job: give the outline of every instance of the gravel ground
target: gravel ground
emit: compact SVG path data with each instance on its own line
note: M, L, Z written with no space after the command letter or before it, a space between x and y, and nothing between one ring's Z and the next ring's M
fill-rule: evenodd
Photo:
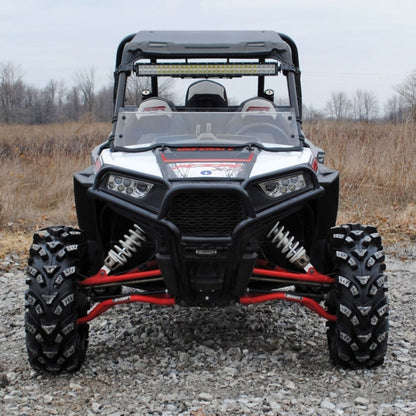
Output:
M416 334L414 294L416 290L416 249L414 245L396 247L387 252L387 268L390 284L389 296L391 306L389 347L386 363L375 370L346 371L332 367L328 357L324 320L301 306L285 303L272 303L247 307L241 305L219 309L164 308L137 304L118 306L91 323L87 358L81 370L71 374L51 375L34 372L29 366L25 349L23 323L24 266L17 257L10 255L0 260L0 346L0 415L15 415L108 415L185 415L200 416L225 415L416 415Z

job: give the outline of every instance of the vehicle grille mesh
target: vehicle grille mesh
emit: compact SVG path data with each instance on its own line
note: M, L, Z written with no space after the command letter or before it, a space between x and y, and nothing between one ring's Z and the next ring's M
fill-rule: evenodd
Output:
M229 236L239 222L245 218L240 199L237 195L226 193L203 193L189 193L179 194L174 197L169 212L168 219L174 223L179 228L183 235L190 236L212 237Z

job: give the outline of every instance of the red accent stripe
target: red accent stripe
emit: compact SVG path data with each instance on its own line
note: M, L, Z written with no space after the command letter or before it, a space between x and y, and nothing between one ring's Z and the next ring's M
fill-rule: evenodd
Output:
M187 152L192 151L199 151L204 152L211 151L234 151L234 148L213 147L187 147L185 148L175 148L175 151L181 152L183 151Z
M222 159L213 159L209 158L205 159L197 159L193 158L187 159L188 158L176 159L168 159L164 154L160 154L162 159L165 163L177 163L184 162L182 163L191 162L208 162L206 163L215 162L250 162L253 158L253 154L249 154L251 155L246 159L228 159L230 158Z
M162 111L169 111L170 109L166 106L162 105L164 106L156 106L146 107L142 110L145 112Z
M253 111L257 111L255 112L262 111L270 111L274 108L271 107L261 106L249 106L246 111L248 112Z

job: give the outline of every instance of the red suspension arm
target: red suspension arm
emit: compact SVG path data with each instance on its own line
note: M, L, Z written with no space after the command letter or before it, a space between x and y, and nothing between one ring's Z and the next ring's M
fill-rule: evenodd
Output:
M90 321L116 305L137 302L156 304L168 306L175 304L175 298L168 295L138 295L134 294L128 296L105 300L99 303L85 316L78 319L77 323L82 324ZM275 293L257 294L253 293L240 297L239 302L246 305L260 303L273 300L283 300L290 301L302 304L326 319L332 321L336 321L336 316L328 313L319 303L310 298L293 294L281 292L273 292ZM334 279L318 272L312 268L306 273L294 273L278 268L272 269L261 268L262 264L258 263L260 267L253 269L253 275L303 282L308 282L328 284L334 283ZM133 272L117 275L112 275L108 276L106 272L101 270L95 275L78 282L82 286L91 286L125 282L155 277L162 277L160 269L153 269L139 272Z
M299 303L305 306L311 310L315 312L324 318L331 321L336 321L336 316L328 313L319 303L314 300L310 298L305 297L291 294L287 293L279 292L280 293L260 294L250 294L239 298L241 303L246 305L260 303L273 300L284 300Z
M323 283L332 284L335 280L328 276L320 273L313 268L309 269L308 273L295 273L284 270L277 268L273 269L253 268L253 274L256 275L272 277L283 279L302 281L304 282Z
M159 269L150 270L139 272L131 272L119 275L114 275L108 276L106 272L101 269L97 274L79 282L80 286L91 286L103 284L116 283L133 280L142 279L150 277L161 277L162 275Z
M78 325L88 322L100 315L112 307L117 305L122 304L137 302L156 304L168 306L175 304L175 298L168 295L151 296L143 295L133 295L135 294L119 298L111 299L106 300L99 303L85 316L78 319L77 322Z
M175 298L168 295L138 295L134 294L123 297L105 300L95 305L93 309L85 316L78 319L76 324L82 324L88 322L97 317L109 309L117 305L122 304L137 302L163 305L168 306L175 304ZM161 271L158 269L154 269L140 272L133 272L117 275L108 276L104 270L101 270L95 275L80 281L79 284L83 286L91 286L115 283L119 283L148 278L155 277L162 277Z

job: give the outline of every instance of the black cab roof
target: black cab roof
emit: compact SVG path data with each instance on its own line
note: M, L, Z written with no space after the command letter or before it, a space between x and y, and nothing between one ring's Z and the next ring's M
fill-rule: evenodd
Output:
M212 57L235 58L260 58L273 57L279 60L288 69L299 69L298 56L296 46L292 39L286 35L272 31L243 31L223 30L213 31L141 31L126 37L119 45L116 67L130 63L136 58L182 58L203 57L208 58Z

